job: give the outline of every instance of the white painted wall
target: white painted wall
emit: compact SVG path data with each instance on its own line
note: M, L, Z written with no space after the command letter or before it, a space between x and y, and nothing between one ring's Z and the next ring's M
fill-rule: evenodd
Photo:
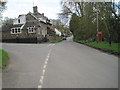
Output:
M17 19L16 18L13 22L13 24L24 24L26 23L26 16L24 15L19 16ZM20 18L20 23L18 21Z
M55 27L55 31L57 35L61 36L61 32L57 29Z

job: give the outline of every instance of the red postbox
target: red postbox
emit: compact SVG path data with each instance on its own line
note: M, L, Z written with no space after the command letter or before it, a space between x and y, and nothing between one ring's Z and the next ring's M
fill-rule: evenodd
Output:
M102 40L102 32L98 32L98 41L101 42Z
M87 39L87 35L84 35L84 39L86 40Z

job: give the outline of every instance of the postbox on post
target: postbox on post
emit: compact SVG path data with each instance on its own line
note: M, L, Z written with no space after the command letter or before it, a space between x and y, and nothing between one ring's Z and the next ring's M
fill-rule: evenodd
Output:
M102 42L102 32L98 32L98 41L101 42Z

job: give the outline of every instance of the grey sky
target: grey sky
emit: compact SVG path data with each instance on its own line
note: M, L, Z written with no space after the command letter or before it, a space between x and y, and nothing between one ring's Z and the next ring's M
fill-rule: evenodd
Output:
M33 4L33 0L8 0L7 6L7 10L4 11L3 16L4 17L14 18L18 17L18 15L22 14L26 14L30 11L31 12L33 12L33 8L32 10ZM45 15L46 16L51 19L57 19L58 15L57 17L58 12L59 14L61 10L60 0L34 0L34 6L38 5L36 6L38 6L38 10L40 13L44 13Z

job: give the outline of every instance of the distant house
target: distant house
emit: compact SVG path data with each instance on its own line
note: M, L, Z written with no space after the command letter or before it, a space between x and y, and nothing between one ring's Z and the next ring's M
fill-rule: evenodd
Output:
M47 41L48 33L49 32L52 30L53 30L52 24L51 24L49 19L46 17L45 17L43 13L41 14L38 12L37 7L38 6L34 6L33 9L33 13L29 12L28 14L23 14L18 16L18 18L13 21L13 24L3 25L2 28L2 41L5 42L19 42L26 43L24 42L33 43L38 43L43 41Z
M62 36L61 35L63 34L59 31L61 30L58 30L56 27L55 30L56 35Z

